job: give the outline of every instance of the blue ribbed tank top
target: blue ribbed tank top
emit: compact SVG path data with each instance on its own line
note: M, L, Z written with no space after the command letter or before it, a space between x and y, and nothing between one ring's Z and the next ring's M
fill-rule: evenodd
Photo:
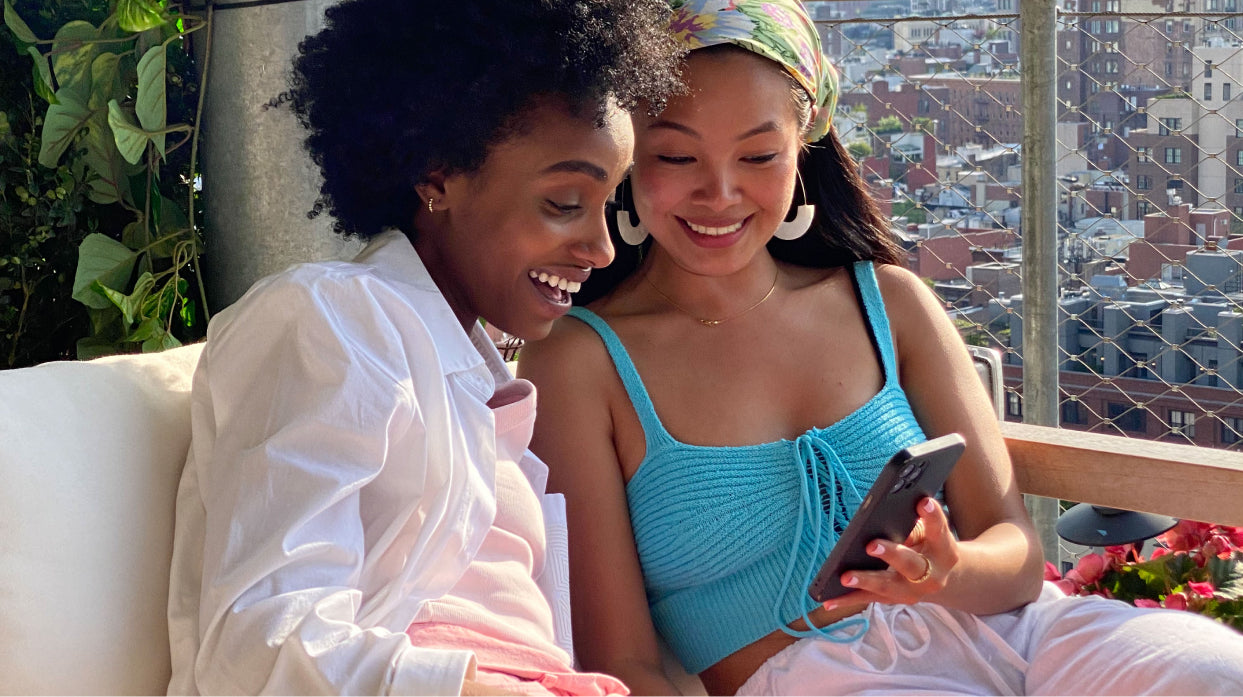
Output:
M884 373L883 389L861 407L831 426L814 428L794 439L746 446L697 446L676 441L665 429L633 363L618 336L599 316L584 308L572 308L570 315L590 325L602 338L642 424L646 441L646 454L625 489L653 623L689 672L699 673L739 649L787 625L819 605L806 593L809 583L887 460L899 450L926 439L899 384L888 319L871 262L857 262L851 268Z

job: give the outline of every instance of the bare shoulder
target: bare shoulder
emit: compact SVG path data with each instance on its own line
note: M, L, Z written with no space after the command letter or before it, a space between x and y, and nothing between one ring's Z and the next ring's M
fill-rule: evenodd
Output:
M520 351L517 371L518 377L530 380L546 393L551 390L557 391L563 388L575 389L602 384L602 376L607 378L613 371L609 355L599 335L586 323L571 317L563 317L554 323L551 332L546 338L526 343Z
M939 319L945 315L943 304L924 280L905 267L892 264L875 264L875 271L878 285L885 303L886 311L897 330L902 325L922 325L931 320Z

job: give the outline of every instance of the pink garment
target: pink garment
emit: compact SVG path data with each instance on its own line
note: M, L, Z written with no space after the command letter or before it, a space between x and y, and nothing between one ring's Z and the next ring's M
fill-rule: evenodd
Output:
M474 652L477 664L476 681L519 694L542 695L581 695L630 694L621 682L609 676L574 672L570 655L559 643L550 601L535 579L545 572L544 565L565 562L548 552L545 521L538 492L543 492L547 474L547 466L527 453L535 415L535 390L527 380L513 380L499 386L488 404L494 414L496 439L495 497L497 508L493 523L464 573L448 593L426 603L406 632L414 645L421 648Z
M601 674L576 672L558 656L543 653L529 646L507 641L491 634L452 624L413 624L407 632L415 645L426 648L474 651L477 661L476 682L504 688L506 692L529 695L629 695L629 690L616 678Z

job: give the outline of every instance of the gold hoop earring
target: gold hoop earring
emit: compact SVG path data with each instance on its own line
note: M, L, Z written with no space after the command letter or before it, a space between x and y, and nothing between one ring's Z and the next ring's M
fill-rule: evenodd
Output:
M435 211L433 207L434 199L435 198L429 197L427 205L429 212L430 213L434 213Z

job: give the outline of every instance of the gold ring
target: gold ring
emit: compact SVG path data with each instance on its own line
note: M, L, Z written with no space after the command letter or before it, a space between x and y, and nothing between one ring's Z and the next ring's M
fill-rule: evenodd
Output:
M920 555L925 563L925 568L921 576L915 579L910 579L910 582L916 584L922 583L926 581L931 577L933 568L932 564L929 558L921 553Z

